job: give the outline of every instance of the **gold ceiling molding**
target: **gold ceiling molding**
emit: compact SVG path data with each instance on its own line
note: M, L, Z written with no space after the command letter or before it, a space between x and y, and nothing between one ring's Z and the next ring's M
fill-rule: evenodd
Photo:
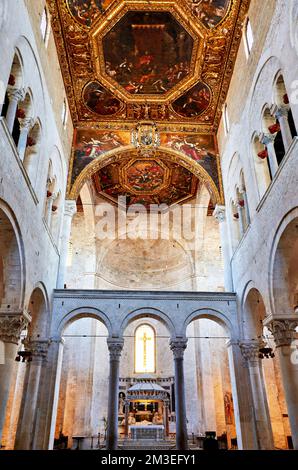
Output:
M130 159L141 160L140 156L135 148L131 146L127 146L112 150L100 156L86 166L75 180L73 185L68 190L67 198L75 200L77 199L83 186L87 181L91 180L93 175L103 168L113 163L119 163L125 159L130 158ZM213 204L223 204L223 198L211 177L204 168L189 157L178 151L161 146L156 153L155 157L165 158L172 162L182 166L188 170L201 181L201 183L205 184L210 193Z
M97 14L89 27L79 24L72 16L66 0L47 0L51 13L53 30L72 116L75 126L106 126L110 124L122 129L130 123L134 125L140 119L153 119L163 125L167 122L167 131L174 128L178 130L213 133L217 130L230 81L242 33L242 26L250 0L231 0L225 16L214 27L209 28L195 16L189 0L170 0L166 1L156 0L146 1L136 0L106 1L107 9ZM114 80L109 80L103 61L102 41L108 31L112 30L126 14L134 9L141 12L169 12L175 20L193 39L193 52L190 64L190 73L169 90L164 93L149 95L131 94ZM94 113L84 103L82 93L87 83L97 81L123 103L117 114L103 115ZM200 90L194 90L193 95L186 95L196 83L206 84L211 96L205 91L206 102L202 108L202 112L178 114L173 107L175 100L185 97L185 107L181 106L182 110L189 105L189 99L194 103Z

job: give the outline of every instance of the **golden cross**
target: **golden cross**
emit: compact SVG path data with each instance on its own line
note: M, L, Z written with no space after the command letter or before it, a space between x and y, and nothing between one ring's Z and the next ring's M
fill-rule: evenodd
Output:
M143 364L144 370L146 370L147 362L147 344L146 346L147 341L150 341L151 339L149 336L148 338L146 333L145 331L142 339L143 343Z

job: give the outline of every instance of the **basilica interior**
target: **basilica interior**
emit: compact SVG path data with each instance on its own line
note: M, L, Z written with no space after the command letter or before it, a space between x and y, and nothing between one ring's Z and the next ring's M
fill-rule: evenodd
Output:
M231 450L298 450L298 167L298 2L294 0L0 0L0 304L0 450L60 450L203 449L207 439L216 441L217 448Z

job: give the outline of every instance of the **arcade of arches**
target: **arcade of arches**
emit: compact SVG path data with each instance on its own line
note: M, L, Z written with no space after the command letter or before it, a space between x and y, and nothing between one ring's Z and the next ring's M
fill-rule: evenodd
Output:
M0 439L2 450L81 449L202 449L206 434L215 435L221 449L298 449L298 112L297 89L298 59L298 12L294 2L239 0L158 0L133 2L129 0L2 0L0 7L0 43L5 45L0 57Z

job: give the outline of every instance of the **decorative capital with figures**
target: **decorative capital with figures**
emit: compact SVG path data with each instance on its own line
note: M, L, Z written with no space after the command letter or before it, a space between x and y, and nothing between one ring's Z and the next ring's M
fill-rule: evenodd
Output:
M298 319L275 319L277 320L272 320L266 324L267 327L274 337L276 347L290 346L292 342L296 339L296 329L298 325Z
M121 355L124 343L124 340L121 338L108 338L107 341L109 351L111 360L120 360Z
M216 205L215 209L213 213L213 217L220 223L225 221L226 219L226 210L225 206L221 205Z
M26 316L21 313L7 313L3 315L0 314L0 340L6 343L18 344L20 339L21 332L28 326L29 320Z
M33 127L35 122L36 121L32 118L19 118L19 122L20 128L21 131L25 131L25 130L29 132Z
M175 359L183 359L184 355L184 352L187 346L187 339L182 339L178 338L180 339L174 339L170 341L170 347L173 352L174 358Z

